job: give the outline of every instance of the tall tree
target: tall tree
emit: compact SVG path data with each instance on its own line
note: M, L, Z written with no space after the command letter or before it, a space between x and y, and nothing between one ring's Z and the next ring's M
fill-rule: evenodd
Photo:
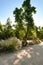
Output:
M23 43L25 43L27 40L28 33L30 33L33 28L34 30L34 22L33 17L33 13L37 13L36 12L35 8L36 9L34 6L31 6L30 0L25 0L22 5L22 8L18 9L18 8L15 9L13 13L15 16L14 15L15 19L15 23L16 21L18 25L18 32L19 34L19 30L23 27L23 21L26 25L26 31L25 35L23 39Z
M28 34L28 31L30 33L32 28L33 30L34 28L34 22L33 17L33 13L37 13L36 12L35 8L36 9L34 6L31 6L30 0L25 0L22 5L23 10L24 14L23 12L24 18L24 22L26 22L27 29L26 34L24 38L25 42L26 42Z
M10 19L11 18L8 18L4 29L5 33L5 37L8 38L14 35L13 32L14 34L12 27L11 23L12 23Z

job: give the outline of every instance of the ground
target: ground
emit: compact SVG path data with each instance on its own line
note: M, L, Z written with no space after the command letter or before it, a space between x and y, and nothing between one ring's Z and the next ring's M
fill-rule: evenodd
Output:
M17 52L10 53L4 54L0 54L0 65L43 65L43 41L41 44L37 45L32 45L28 47L26 47L23 49Z

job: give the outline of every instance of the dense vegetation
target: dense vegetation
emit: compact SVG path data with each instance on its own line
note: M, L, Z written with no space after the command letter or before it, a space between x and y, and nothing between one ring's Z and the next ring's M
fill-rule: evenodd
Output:
M27 40L32 39L32 40L35 40L37 44L37 40L39 40L39 39L43 39L43 27L37 27L37 26L35 26L35 24L34 24L33 14L35 14L36 13L36 8L34 6L31 6L30 0L25 0L22 5L21 8L18 8L16 7L15 10L13 11L13 14L15 18L15 23L16 23L16 25L11 25L12 22L11 21L10 18L7 19L7 21L5 25L3 25L0 23L0 40L2 40L2 39L4 40L12 37L17 37L18 39L22 40L22 44L24 46L27 45ZM13 43L16 43L14 42L12 43L12 45L10 45L10 42L9 45L7 45L7 46L4 44L5 46L2 47L5 48L5 46L7 47L8 50L8 47L9 47L9 49L11 49L11 46L14 48L15 48L14 45L17 46L14 44ZM13 41L15 41L14 39ZM38 38L40 38L38 39ZM7 47L7 46L9 46ZM39 42L39 41L38 41ZM0 46L1 46L1 45Z
M23 26L21 26L19 27L19 24L18 23L16 25L11 25L11 22L9 18L7 19L7 23L5 25L3 25L0 23L0 40L2 40L2 39L4 40L10 38L10 37L17 37L19 39L23 40L24 37L25 37L26 31L27 28L25 23L23 23ZM37 26L34 26L34 29L31 29L30 31L28 30L27 39L32 39L33 37L38 37L39 39L43 39L43 27L41 27L39 26L38 28ZM8 20L9 20L9 21ZM23 26L24 26L24 27ZM20 28L21 27L21 28Z

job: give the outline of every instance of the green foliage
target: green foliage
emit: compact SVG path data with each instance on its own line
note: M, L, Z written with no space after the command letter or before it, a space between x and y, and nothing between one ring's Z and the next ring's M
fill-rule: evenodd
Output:
M13 13L15 16L15 22L20 23L22 23L22 8L18 9L19 8L15 8L15 11L14 9Z
M37 29L36 27L37 36L38 38L43 39L43 27L38 27Z
M16 8L15 9L13 12L13 13L15 17L15 22L17 23L15 27L15 34L17 38L22 39L23 39L23 38L25 34L24 30L25 31L23 20L23 9L21 7L20 9Z
M28 34L28 32L31 32L31 29L34 29L34 23L33 19L32 14L36 12L35 7L31 6L30 1L31 0L25 0L22 5L23 9L24 17L26 24L27 22L27 27L26 38Z
M4 25L3 26L0 22L0 41L2 39L6 39L11 37L14 36L14 28L13 30L11 23L11 21L8 17L6 24Z
M23 39L25 35L25 31L24 30L20 30L20 31L15 30L15 36L20 39L23 40Z
M17 9L19 8L15 8L15 10L13 12L15 18L15 22L17 22L17 23L16 27L17 25L16 29L16 33L15 33L17 37L18 38L22 38L24 41L24 37L26 41L27 37L31 37L31 35L35 36L35 34L32 34L31 29L34 29L34 25L33 16L32 18L33 13L36 13L36 9L35 11L36 8L32 6L31 7L30 0L25 0L22 5L22 8ZM24 30L25 32L24 33L21 31ZM23 24L24 23L26 24ZM25 26L24 27L24 25L25 25ZM26 27L26 28L25 29L25 27ZM23 33L23 36L22 35Z
M3 37L3 31L2 33L3 29L3 26L0 22L0 39L4 38Z
M8 17L7 22L5 26L5 30L6 36L7 38L13 36L13 34L14 36L13 31L10 19Z
M32 28L31 31L28 32L27 38L28 40L31 39L38 37L37 36L35 28L34 31Z
M19 33L19 39L23 40L23 39L25 35L25 31L24 30L20 30Z

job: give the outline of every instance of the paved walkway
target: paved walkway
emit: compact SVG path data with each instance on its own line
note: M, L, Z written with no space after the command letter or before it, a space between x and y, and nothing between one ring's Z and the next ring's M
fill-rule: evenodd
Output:
M40 43L42 44L30 46L25 48L25 49L20 50L19 52L15 53L4 54L0 55L0 65L43 65L43 43Z

